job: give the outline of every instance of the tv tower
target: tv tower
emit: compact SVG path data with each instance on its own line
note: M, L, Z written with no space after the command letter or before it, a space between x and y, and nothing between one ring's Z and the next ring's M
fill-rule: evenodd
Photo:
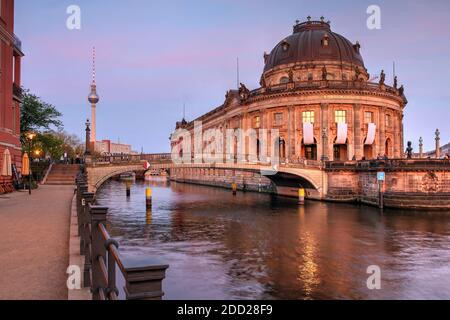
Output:
M91 91L88 97L88 100L91 104L91 134L90 139L92 145L95 146L96 138L96 105L99 101L99 97L96 90L96 67L95 63L96 55L95 47L93 47L92 57L93 57L92 81L91 86Z

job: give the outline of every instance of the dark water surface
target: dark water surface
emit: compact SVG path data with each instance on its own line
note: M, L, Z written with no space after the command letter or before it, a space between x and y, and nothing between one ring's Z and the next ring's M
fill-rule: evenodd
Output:
M99 192L97 198L100 204L109 206L108 228L112 236L119 240L121 252L130 255L150 255L170 265L164 283L165 299L420 299L450 299L450 212L386 211L382 214L375 208L354 205L308 202L300 208L294 199L272 197L264 194L239 193L234 198L229 190L160 181L150 182L138 182L133 185L131 199L126 199L124 182L108 181ZM381 268L382 290L368 290L367 285L367 268L374 264ZM145 206L145 187L153 188L153 212L147 212Z

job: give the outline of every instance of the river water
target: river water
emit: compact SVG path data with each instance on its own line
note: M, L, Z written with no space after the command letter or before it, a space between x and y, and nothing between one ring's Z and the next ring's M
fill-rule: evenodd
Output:
M387 210L382 213L376 208L346 204L325 203L312 201L300 207L296 200L255 193L239 193L234 197L230 190L169 182L156 178L150 182L137 182L132 186L131 197L127 200L124 182L109 180L99 191L97 197L99 203L109 207L108 230L120 242L120 251L127 256L150 256L170 265L164 283L165 299L450 299L450 212L436 212ZM369 290L367 283L369 266L377 266L381 272L381 289ZM153 207L150 213L145 207L145 190L148 186L153 189Z

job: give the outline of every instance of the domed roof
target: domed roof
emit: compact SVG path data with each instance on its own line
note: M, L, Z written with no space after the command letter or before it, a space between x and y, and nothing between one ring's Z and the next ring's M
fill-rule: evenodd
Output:
M360 47L359 43L353 44L344 37L331 31L330 24L323 21L309 21L295 24L293 34L280 42L266 58L265 72L273 68L281 65L299 62L326 61L336 61L341 63L346 62L357 66L364 67L363 59L359 52Z

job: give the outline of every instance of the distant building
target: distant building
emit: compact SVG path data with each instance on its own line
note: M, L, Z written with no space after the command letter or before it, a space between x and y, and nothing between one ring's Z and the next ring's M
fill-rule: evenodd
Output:
M100 141L96 141L95 144L95 151L102 154L121 155L127 155L134 154L136 153L132 151L132 146L128 144L126 144L111 142L111 140L104 140Z
M1 175L6 150L9 151L11 162L20 172L21 168L20 118L20 110L22 101L21 78L21 59L23 56L21 49L21 41L14 35L14 0L0 0L0 173ZM10 181L11 177L0 177L1 183L6 183L5 181Z

